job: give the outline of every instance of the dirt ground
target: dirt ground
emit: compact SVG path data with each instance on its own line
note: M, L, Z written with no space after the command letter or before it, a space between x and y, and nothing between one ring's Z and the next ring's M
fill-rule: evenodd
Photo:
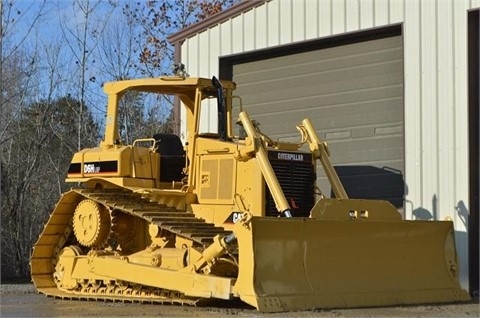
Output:
M0 312L0 317L49 317L53 316L72 317L116 317L123 316L146 317L206 317L210 318L230 316L245 317L266 317L270 318L285 317L423 317L480 317L480 306L477 298L470 302L459 304L442 304L415 306L402 306L378 308L340 309L323 310L319 309L298 312L263 314L248 306L241 303L221 303L211 304L207 306L195 307L168 305L158 305L131 303L121 303L63 300L48 297L36 293L34 287L30 284L12 284L8 285L2 284L0 288L0 295L1 299Z

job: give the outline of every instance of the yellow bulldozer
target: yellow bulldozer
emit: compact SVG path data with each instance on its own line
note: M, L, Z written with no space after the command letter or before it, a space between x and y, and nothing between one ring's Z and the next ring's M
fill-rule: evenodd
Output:
M236 83L216 79L169 76L106 83L103 87L108 99L105 136L98 147L81 150L73 155L66 180L76 186L62 195L33 248L30 262L32 279L39 292L59 298L185 304L193 305L205 299L241 300L263 312L293 311L314 308L337 308L465 301L471 298L458 283L458 268L453 226L451 221L406 221L388 201L350 199L330 161L327 144L319 138L309 118L298 123L299 143L272 140L259 129L259 125L243 110L241 98L233 95ZM185 144L174 134L159 134L124 145L120 139L118 119L119 102L129 92L177 96L185 108L187 134ZM209 107L218 114L218 132L201 132L201 114ZM316 164L323 166L334 194L332 199L321 194L316 184Z

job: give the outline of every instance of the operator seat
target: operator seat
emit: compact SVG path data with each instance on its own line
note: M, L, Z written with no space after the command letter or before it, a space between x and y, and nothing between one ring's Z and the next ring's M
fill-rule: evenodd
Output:
M157 151L160 155L160 181L164 182L181 181L184 176L183 171L185 163L185 152L180 139L176 134L156 134L152 137L155 139Z

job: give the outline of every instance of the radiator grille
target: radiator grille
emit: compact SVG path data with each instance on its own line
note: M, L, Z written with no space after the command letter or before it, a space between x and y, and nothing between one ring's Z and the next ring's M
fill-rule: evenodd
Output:
M279 151L268 151L269 160L287 200L291 208L292 215L295 217L308 217L311 209L314 203L314 184L316 177L312 160L312 155L309 153L298 153ZM275 203L267 186L266 197L266 216L278 216L278 212L275 206Z

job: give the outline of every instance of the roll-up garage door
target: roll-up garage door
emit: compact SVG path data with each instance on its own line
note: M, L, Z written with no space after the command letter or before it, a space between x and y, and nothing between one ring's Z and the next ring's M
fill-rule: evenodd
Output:
M328 142L331 153L331 159L350 197L355 198L364 198L387 199L400 209L403 205L404 189L403 173L404 167L404 147L403 118L404 110L403 87L403 57L402 36L394 36L384 38L277 57L258 60L245 63L234 64L232 70L233 79L237 84L237 94L242 97L244 108L260 125L261 130L272 138L287 141L300 141L295 126L307 117L311 119L320 137ZM328 196L333 195L322 168L317 168L317 178L323 193Z

